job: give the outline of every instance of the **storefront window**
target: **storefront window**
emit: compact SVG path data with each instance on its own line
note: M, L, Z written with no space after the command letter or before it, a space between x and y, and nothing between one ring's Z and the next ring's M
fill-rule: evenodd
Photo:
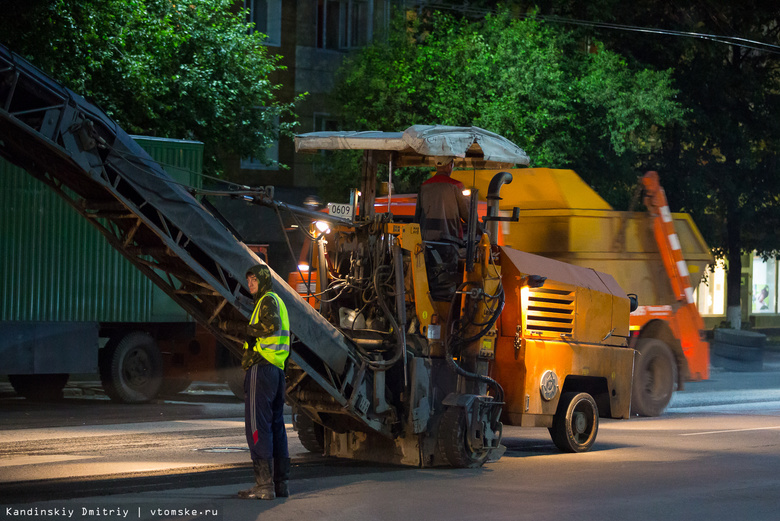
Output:
M752 260L752 313L776 313L776 292L777 284L776 259L771 259L765 260L758 256L754 256Z
M695 293L698 310L703 315L721 315L725 314L726 285L726 274L724 262L719 261L714 270L706 269L706 277L703 277Z

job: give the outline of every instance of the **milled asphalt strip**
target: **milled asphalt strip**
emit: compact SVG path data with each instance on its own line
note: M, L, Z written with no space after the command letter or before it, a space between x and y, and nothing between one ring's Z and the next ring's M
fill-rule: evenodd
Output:
M152 491L168 489L207 486L218 482L222 484L235 484L251 481L251 463L226 466L213 466L202 469L168 469L165 473L154 471L140 475L135 474L131 477L119 474L113 476L87 477L76 477L47 480L39 480L0 484L0 504L15 504L46 500L55 500Z
M187 432L200 430L223 429L239 429L243 431L244 425L243 419L232 418L228 419L190 420L181 420L146 422L119 424L96 425L65 427L4 430L0 430L0 443L10 443L24 441L94 437L110 436L119 433L123 435L144 434L158 434L164 432Z
M252 480L251 462L239 464L150 472L140 476L136 474L130 477L120 474L113 476L101 476L97 479L91 477L28 481L15 483L0 484L0 504L4 505L28 503L32 502L79 498L189 488L212 487L216 485L238 485L251 484ZM290 476L291 481L319 478L323 475L332 476L343 476L390 472L402 470L416 470L416 467L408 467L323 457L314 455L307 455L300 458L293 459Z

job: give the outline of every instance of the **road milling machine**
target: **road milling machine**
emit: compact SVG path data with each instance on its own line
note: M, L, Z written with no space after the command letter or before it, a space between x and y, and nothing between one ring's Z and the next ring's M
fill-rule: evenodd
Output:
M395 166L432 166L437 156L455 157L456 167L479 168L488 163L527 163L524 154L504 139L478 129L415 126L401 132L317 132L296 137L298 152L363 149L362 194L356 213L361 218L333 227L317 237L308 272L291 274L290 281L325 316L355 342L364 357L375 359L375 370L383 372L390 391L380 408L404 396L407 432L386 447L402 454L421 453L421 464L441 462L459 466L480 464L498 447L502 424L547 427L555 444L563 451L588 451L596 437L599 416L625 419L629 413L633 351L627 347L631 301L610 276L497 245L499 216L485 222L488 234L477 233L477 194L472 194L471 217L458 264L442 267L440 259L451 257L438 250L453 246L422 241L418 223L394 222L392 213L373 213L377 163L390 163ZM295 403L298 433L307 449L346 456L371 450L372 438L340 433L332 427L332 412L310 404ZM488 188L488 200L498 202L501 186L512 181L510 173L497 173ZM432 426L437 435L425 434ZM350 207L337 213L350 214Z
M314 308L274 272L272 286L287 305L293 337L288 374L288 397L299 418L309 420L309 433L327 455L421 466L475 467L502 455L502 424L547 427L556 445L564 451L587 451L596 439L599 417L628 418L634 353L627 345L630 300L610 276L495 245L471 220L462 259L447 271L425 260L433 246L422 242L418 225L394 223L390 214L375 215L373 205L377 162L392 158L396 164L429 164L433 156L456 156L456 164L498 168L528 162L527 156L510 141L477 128L418 127L376 140L367 135L302 135L296 141L300 151L340 148L364 148L362 210L359 218L343 219L277 203L260 189L237 190L230 194L328 222L332 231L316 234L318 264ZM14 53L0 45L0 155L46 184L102 233L105 239L238 357L241 353L245 327L254 307L244 278L248 268L263 261L235 236L188 188L173 181L129 136L96 105L59 84ZM139 377L144 374L143 353L136 353L132 369ZM510 178L502 173L493 186L495 193Z

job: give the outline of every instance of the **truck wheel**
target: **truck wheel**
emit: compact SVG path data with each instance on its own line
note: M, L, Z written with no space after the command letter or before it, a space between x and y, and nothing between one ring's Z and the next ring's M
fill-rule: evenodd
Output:
M124 403L142 403L150 401L158 395L162 382L163 367L161 354L155 341L151 336L143 332L135 331L126 335L118 342L111 342L100 352L99 363L101 380L106 393L112 400Z
M594 443L598 432L599 417L597 404L590 394L584 393L566 393L562 395L553 420L553 425L549 430L552 440L558 449L563 452L572 453L588 452Z
M165 378L163 380L158 394L164 396L170 396L178 394L184 391L192 384L192 380L185 378Z
M229 388L236 398L242 401L245 401L245 396L244 385L246 372L237 360L231 358L231 362L227 366L222 369L223 376Z
M293 415L293 425L298 435L298 437L303 447L310 452L320 454L324 454L324 427L318 424L305 414L296 411Z
M676 381L676 364L671 349L662 341L652 338L639 339L636 347L638 355L635 367L632 394L631 409L632 413L640 416L655 417L661 415L671 400Z
M69 374L34 374L32 375L9 375L8 379L17 394L27 399L37 401L55 401L63 399L63 390L69 378Z
M220 344L217 348L217 369L219 380L226 383L235 397L242 401L245 400L244 384L245 376L245 371L241 365L241 360L237 357L227 348Z
M445 460L454 468L477 468L483 465L488 457L488 450L474 451L468 446L466 412L464 408L455 406L446 408L440 423L438 437L438 442L440 451Z

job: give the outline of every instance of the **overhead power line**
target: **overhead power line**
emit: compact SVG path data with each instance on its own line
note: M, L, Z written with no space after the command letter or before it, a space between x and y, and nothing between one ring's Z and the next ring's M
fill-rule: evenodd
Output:
M532 15L527 15L528 18L540 19L549 22L618 30L674 36L701 39L771 53L780 54L780 45L772 44L735 36L727 36L711 34L645 27L610 23L579 20L554 16Z
M648 27L573 19L556 16L550 16L534 14L520 15L521 18L539 19L547 22L583 26L604 29L616 30L700 39L768 53L780 54L780 45L773 44L736 36L730 36ZM469 1L460 5L440 0L419 0L414 2L416 9L429 8L440 10L455 11L465 15L481 17L491 13L496 14L496 9L470 7Z

